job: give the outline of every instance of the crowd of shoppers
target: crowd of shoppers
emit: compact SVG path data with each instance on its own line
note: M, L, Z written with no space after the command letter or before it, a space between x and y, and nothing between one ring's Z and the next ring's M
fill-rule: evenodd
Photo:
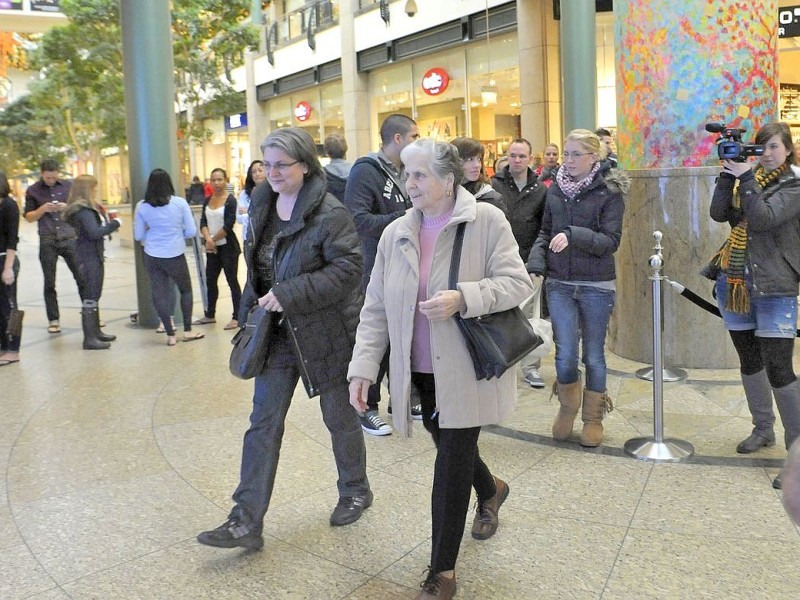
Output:
M579 444L591 448L603 443L603 418L614 406L607 389L606 333L616 297L615 253L620 246L629 178L619 170L610 132L575 129L564 138L562 158L557 144L546 145L541 167L531 168L532 145L523 138L513 140L490 182L485 173L486 149L479 140L459 136L450 143L419 139L417 124L405 115L391 115L381 124L381 149L350 164L345 160L346 142L338 133L324 140L331 163L323 170L313 138L300 128L277 129L262 142L263 159L251 162L237 207L224 169L213 169L200 217L208 283L207 311L196 323L215 323L218 277L223 270L231 290L233 314L225 329L237 329L254 304L268 310L273 323L265 369L255 378L250 425L244 436L239 484L226 522L197 536L200 543L225 548L261 549L288 411L298 382L319 402L337 468L338 499L328 522L335 527L358 521L374 499L367 475L364 434L385 435L393 430L377 413L381 382L388 381L394 430L408 436L419 419L436 447L430 503L431 521L430 563L416 600L451 598L457 593L456 566L473 488L477 499L470 535L486 541L499 530L499 512L511 487L490 470L479 451L480 427L508 419L516 403L516 370L489 381L476 379L469 353L453 316L474 317L524 304L539 319L538 294L545 293L555 341L555 393L560 404L551 430L555 441L569 440L579 411L583 422ZM755 142L765 148L755 163L724 160L711 205L711 219L731 224L730 235L705 272L714 279L717 303L740 360L741 377L754 427L736 450L748 454L775 444L773 400L782 419L789 458L772 485L783 489L787 512L800 520L800 387L792 365L800 284L800 176L788 125L770 122L758 131ZM60 332L54 266L61 255L75 276L82 302L84 349L108 348L114 337L101 331L98 307L104 281L104 238L120 227L121 219L105 212L97 196L98 182L91 174L62 182L57 162L47 159L41 163L41 179L28 188L23 215L38 226L49 332ZM188 202L176 195L168 172L155 169L134 215L134 238L142 244L154 302L171 347L179 341L171 319L178 287L185 342L203 338L192 330L193 293L184 248L198 230ZM16 303L19 210L5 174L0 174L0 367L19 362L22 318ZM455 290L448 278L455 230L465 226L464 248ZM233 226L242 223L247 281L243 295L236 278L241 249ZM523 364L523 380L534 387L544 387L537 363ZM342 203L333 194L341 183Z

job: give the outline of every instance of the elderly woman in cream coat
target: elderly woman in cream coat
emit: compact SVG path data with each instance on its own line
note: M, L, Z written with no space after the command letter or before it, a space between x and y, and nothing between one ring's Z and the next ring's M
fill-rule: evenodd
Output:
M396 430L409 436L411 431L410 391L413 384L420 392L424 426L431 434L437 448L432 495L432 552L428 575L417 598L451 598L456 591L455 566L473 486L479 502L471 532L475 539L487 539L497 531L499 508L509 494L509 485L492 475L478 453L480 426L499 422L512 414L516 400L515 369L508 370L501 378L477 381L466 345L453 315L457 312L466 318L509 309L519 304L532 293L532 284L521 260L510 226L499 208L479 202L461 186L463 164L454 145L424 139L407 146L401 154L407 178L406 185L413 207L387 227L381 238L357 332L356 343L348 374L351 402L358 411L366 410L367 387L375 381L383 353L390 346L390 386ZM456 290L447 289L455 228L464 221L466 226Z

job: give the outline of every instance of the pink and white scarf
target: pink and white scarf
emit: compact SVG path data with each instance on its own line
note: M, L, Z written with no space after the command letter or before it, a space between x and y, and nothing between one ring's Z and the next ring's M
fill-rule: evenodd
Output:
M567 171L566 166L562 165L558 170L556 177L556 182L567 197L573 199L578 193L592 182L596 174L600 169L600 162L596 161L588 176L579 181L575 181Z

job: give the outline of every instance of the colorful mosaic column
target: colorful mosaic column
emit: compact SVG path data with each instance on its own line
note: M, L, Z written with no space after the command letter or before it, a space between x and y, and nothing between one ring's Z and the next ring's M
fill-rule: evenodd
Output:
M711 302L711 282L701 277L700 271L728 234L729 225L712 222L708 212L719 167L715 144L718 135L705 131L705 123L719 121L730 127L746 128L743 140L750 143L759 127L778 118L777 46L778 0L627 0L614 3L616 24L618 145L619 161L633 180L626 204L624 237L617 253L617 302L609 333L609 348L620 356L652 364L651 269L646 261L653 252L653 231L663 232L664 275L692 289ZM665 366L696 368L733 368L739 363L721 321L663 286L663 353Z
M619 154L623 165L633 169L701 166L716 158L714 142L718 136L704 131L705 122L720 121L729 126L748 129L744 139L751 139L760 126L777 118L778 83L777 64L778 1L773 0L628 0L615 3L617 68L616 73Z

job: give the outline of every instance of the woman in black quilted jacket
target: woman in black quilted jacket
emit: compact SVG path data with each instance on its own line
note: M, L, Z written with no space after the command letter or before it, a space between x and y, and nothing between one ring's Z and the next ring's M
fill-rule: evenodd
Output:
M199 534L198 542L216 547L261 549L263 521L272 493L286 416L297 382L301 378L310 398L319 395L322 417L330 433L338 474L339 501L330 518L331 525L340 526L356 521L373 500L366 473L366 452L359 418L349 402L347 368L351 356L362 298L360 284L363 267L360 243L349 211L326 190L325 175L319 163L313 139L300 128L285 128L274 131L261 143L267 180L253 190L248 237L245 241L248 274L239 321L244 324L248 310L256 303L274 313L278 324L270 340L266 370L256 378L251 424L244 438L240 484L232 496L235 503L227 521L216 529Z

